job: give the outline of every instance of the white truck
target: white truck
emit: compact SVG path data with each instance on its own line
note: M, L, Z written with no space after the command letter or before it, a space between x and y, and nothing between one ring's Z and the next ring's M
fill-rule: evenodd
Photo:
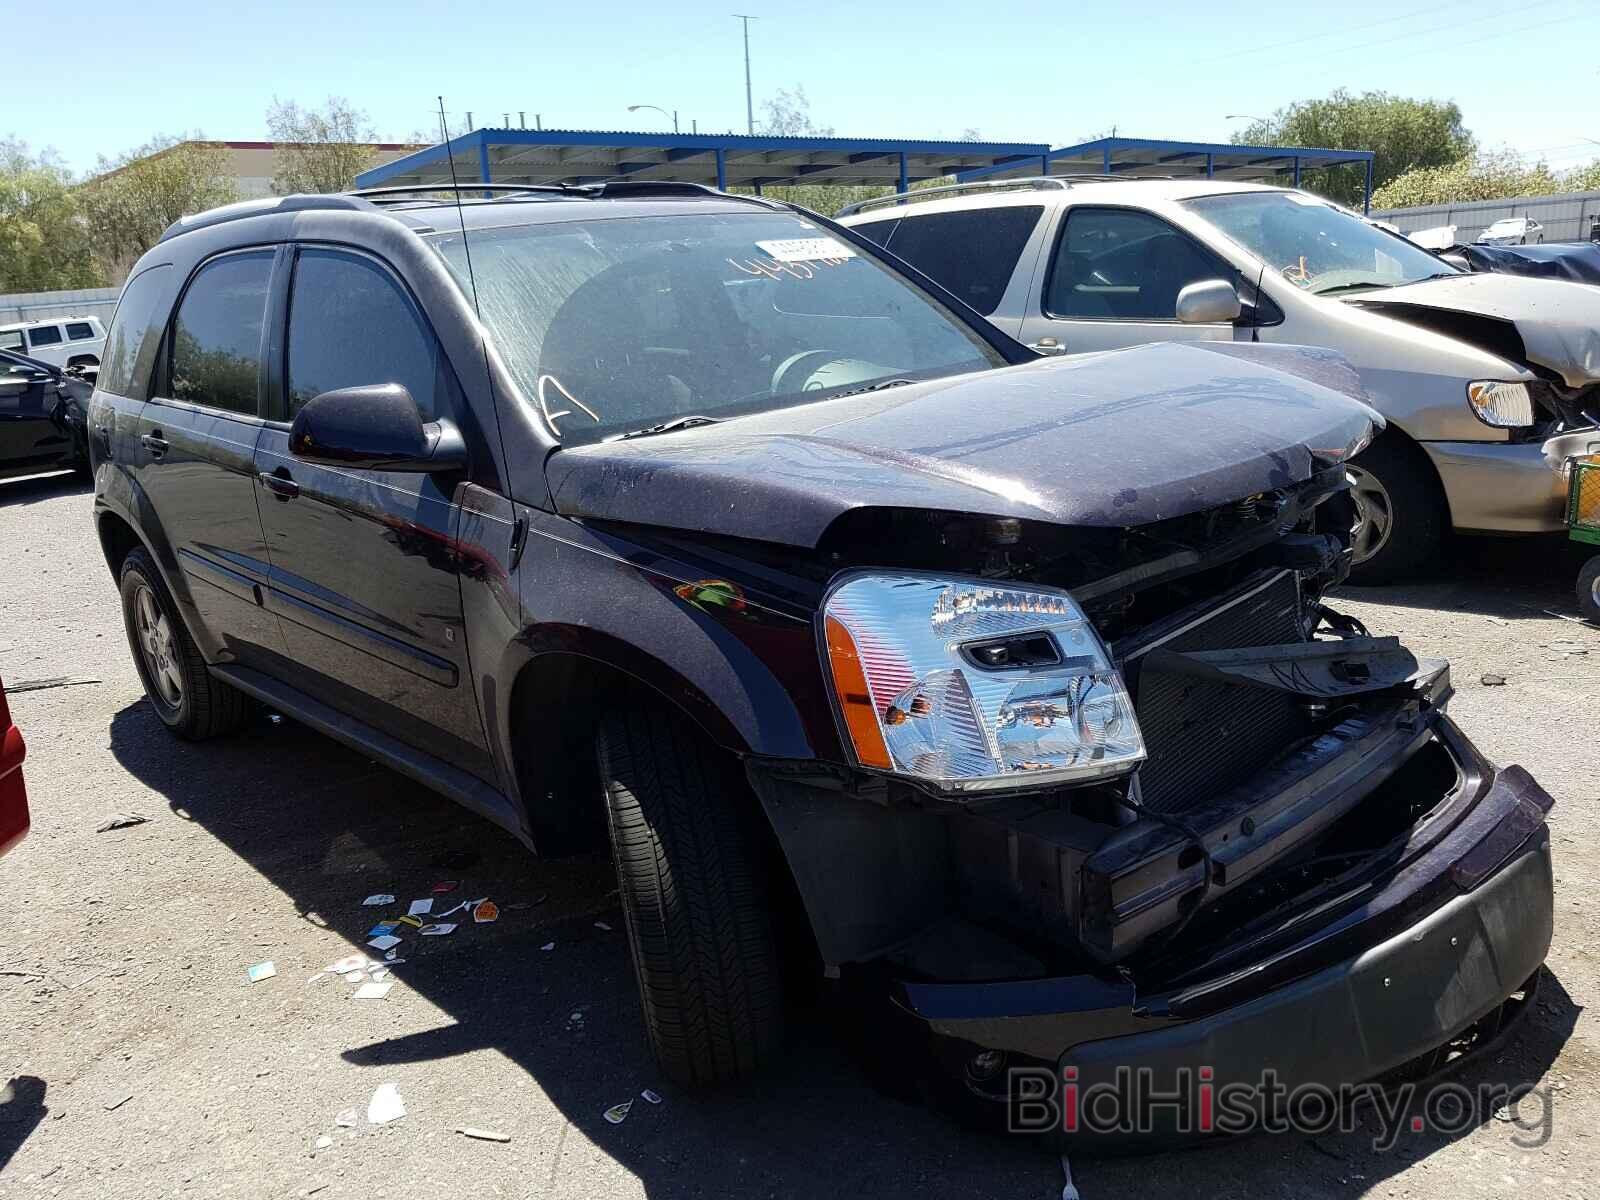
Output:
M104 351L106 331L99 318L91 316L69 316L0 325L0 349L13 351L64 369L79 368L98 368Z

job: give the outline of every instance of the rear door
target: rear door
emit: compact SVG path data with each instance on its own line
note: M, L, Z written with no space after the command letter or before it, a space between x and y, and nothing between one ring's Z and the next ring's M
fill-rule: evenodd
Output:
M287 307L280 385L274 386L274 418L257 448L256 465L264 485L260 501L272 567L269 601L278 614L295 673L286 680L387 733L484 778L494 777L473 691L462 614L459 543L461 472L434 475L317 465L295 458L288 451L289 424L300 407L320 393L351 386L398 382L411 393L425 422L460 411L459 389L434 333L402 282L380 260L352 249L311 245L299 247Z
M1020 339L1031 344L1051 337L1069 353L1103 350L1161 341L1234 340L1233 322L1193 324L1176 320L1177 295L1188 284L1221 278L1238 286L1238 271L1188 235L1155 214L1140 209L1075 205L1064 210L1042 281L1021 330Z
M278 251L270 247L228 252L203 261L190 277L167 328L148 402L139 410L131 469L175 558L193 602L191 628L208 660L260 666L277 658L282 646L276 623L265 608L266 549L256 503L253 451L263 428L265 319Z

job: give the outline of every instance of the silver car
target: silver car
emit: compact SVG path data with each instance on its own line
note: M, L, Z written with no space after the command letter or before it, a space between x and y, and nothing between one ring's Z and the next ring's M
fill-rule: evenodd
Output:
M1371 583L1413 572L1434 556L1447 530L1529 533L1563 529L1563 490L1541 457L1541 443L1554 433L1600 423L1600 289L1569 282L1494 274L1468 274L1336 204L1303 191L1205 180L1075 180L1064 178L938 188L852 207L839 220L931 276L998 326L1044 353L1102 351L1155 341L1223 340L1301 344L1331 348L1349 360L1390 427L1351 466L1359 517L1355 546L1358 580Z

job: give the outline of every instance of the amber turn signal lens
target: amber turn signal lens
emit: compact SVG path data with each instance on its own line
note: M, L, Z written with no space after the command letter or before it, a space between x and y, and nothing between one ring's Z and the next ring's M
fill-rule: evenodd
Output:
M892 764L854 641L842 623L830 616L825 619L825 636L833 683L847 730L851 738L858 762L864 766L888 770Z

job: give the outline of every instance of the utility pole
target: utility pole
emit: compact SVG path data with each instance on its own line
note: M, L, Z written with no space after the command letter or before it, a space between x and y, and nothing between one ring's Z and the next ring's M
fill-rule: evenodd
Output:
M747 113L747 134L754 135L753 108L749 46L749 35L748 22L756 17L743 14L732 14L743 23L745 77L746 83Z

